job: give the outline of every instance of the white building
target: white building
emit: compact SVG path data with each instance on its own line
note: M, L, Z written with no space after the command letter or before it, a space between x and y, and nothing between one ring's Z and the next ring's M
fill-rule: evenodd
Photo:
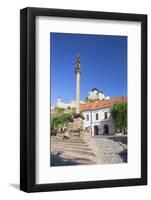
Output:
M109 96L105 96L104 92L101 91L95 88L93 88L89 93L88 98L87 96L87 101L102 100L110 99L110 97Z
M68 107L73 108L75 108L76 102L74 101L66 102L62 101L62 100L59 96L57 99L56 107L60 108L64 108L67 109ZM80 104L83 104L85 102L81 101L80 100Z
M83 104L80 105L80 110L83 114L85 118L84 123L84 127L85 129L88 128L91 130L91 134L92 136L104 134L114 134L114 127L113 122L110 115L110 110L111 106L115 103L128 101L126 97L116 97L116 98L105 100L101 100L90 102Z
M110 97L104 95L104 93L94 88L90 93L89 91L89 96L88 96L90 101L86 102L80 101L80 112L82 112L85 118L84 121L84 129L88 129L87 128L91 131L91 135L94 136L105 134L114 134L114 125L112 119L110 115L110 110L111 106L115 103L123 102L127 101L127 98L125 97L118 97L110 99ZM73 108L75 108L76 104L76 101L64 102L59 98L57 99L56 107L60 108L64 108L67 109L68 107ZM99 100L95 100L95 98L97 94L100 96Z

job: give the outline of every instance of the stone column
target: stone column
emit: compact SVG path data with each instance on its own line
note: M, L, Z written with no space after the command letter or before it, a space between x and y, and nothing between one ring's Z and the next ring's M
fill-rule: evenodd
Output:
M76 59L76 65L75 69L76 79L76 112L77 114L80 113L80 75L81 71L80 66L80 55L78 55Z
M80 73L77 73L76 78L76 113L79 113L80 111Z

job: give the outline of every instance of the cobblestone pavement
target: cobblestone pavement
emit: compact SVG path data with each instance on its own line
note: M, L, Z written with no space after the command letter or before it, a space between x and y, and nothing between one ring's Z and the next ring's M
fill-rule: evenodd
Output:
M72 165L93 164L105 164L122 163L127 162L127 150L117 142L112 139L113 138L107 137L92 137L93 143L94 144L89 146L87 142L85 142L80 139L73 139L65 140L53 137L51 139L51 166L59 166ZM92 150L93 149L93 145L95 145L96 145L97 152Z
M93 138L95 141L97 148L97 154L99 163L104 164L121 163L127 162L127 149L126 149L118 143L119 142L114 141L112 137L105 137L105 136L103 137Z

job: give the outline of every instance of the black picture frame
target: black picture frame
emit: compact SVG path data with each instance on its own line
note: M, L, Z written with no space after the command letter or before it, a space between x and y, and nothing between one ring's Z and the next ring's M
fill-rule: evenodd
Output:
M20 13L20 190L27 192L38 192L49 191L66 190L85 189L94 188L117 187L125 186L142 185L147 185L147 15L139 14L129 14L119 13L103 12L68 10L59 9L37 8L28 7L21 10ZM77 18L90 19L117 20L124 21L141 22L141 156L141 178L124 179L116 180L108 180L77 182L64 183L36 184L35 179L36 165L35 160L35 156L36 152L35 147L36 143L35 142L36 133L35 124L35 113L36 109L35 107L36 97L35 90L36 86L35 82L36 78L35 71L36 73L35 56L36 58L35 51L35 20L37 16L49 16L60 17Z

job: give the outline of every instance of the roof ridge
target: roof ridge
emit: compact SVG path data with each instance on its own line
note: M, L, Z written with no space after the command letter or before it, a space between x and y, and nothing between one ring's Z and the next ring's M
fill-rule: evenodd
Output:
M114 98L105 100L100 100L89 102L83 103L85 104L80 104L80 110L90 110L102 108L108 107L112 105L112 104L116 102L120 102L127 101L127 97L121 96L119 96Z

